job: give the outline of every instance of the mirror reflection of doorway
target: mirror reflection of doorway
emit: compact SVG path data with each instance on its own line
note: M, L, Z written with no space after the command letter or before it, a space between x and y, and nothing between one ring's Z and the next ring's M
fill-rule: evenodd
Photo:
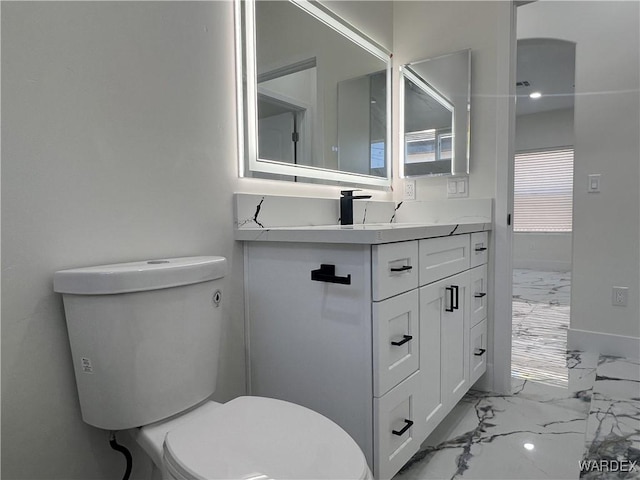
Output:
M573 134L575 65L575 43L561 40L544 38L518 39L517 55L516 114L516 132L514 168L513 300L512 349L512 373L513 377L564 387L568 386L566 356L570 311L574 135ZM527 14L525 6L519 8L518 15Z
M297 164L301 153L298 145L300 141L300 131L304 124L304 116L306 111L302 108L278 100L263 94L258 94L258 127L260 132L258 148L258 154L260 159L274 160L288 163Z

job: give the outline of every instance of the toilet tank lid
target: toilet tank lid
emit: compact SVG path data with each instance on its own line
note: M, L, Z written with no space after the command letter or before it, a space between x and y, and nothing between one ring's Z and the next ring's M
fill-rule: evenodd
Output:
M59 271L54 274L54 291L61 293L83 295L102 295L127 293L168 288L210 281L224 277L227 269L226 258L217 256L196 256L190 257L158 259L71 269Z

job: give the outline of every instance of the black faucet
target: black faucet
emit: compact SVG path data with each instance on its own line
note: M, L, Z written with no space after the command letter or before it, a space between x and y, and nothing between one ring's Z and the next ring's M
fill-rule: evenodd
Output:
M371 195L364 195L354 196L353 192L357 190L347 190L341 191L340 204L340 225L353 225L353 199L366 199L371 198Z

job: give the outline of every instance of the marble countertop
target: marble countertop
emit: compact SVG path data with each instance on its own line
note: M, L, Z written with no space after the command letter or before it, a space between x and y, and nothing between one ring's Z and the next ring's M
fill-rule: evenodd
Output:
M359 244L379 244L438 237L491 230L491 223L469 222L454 224L443 224L381 223L346 225L322 225L275 227L244 227L236 228L234 236L236 240L247 241L294 242Z

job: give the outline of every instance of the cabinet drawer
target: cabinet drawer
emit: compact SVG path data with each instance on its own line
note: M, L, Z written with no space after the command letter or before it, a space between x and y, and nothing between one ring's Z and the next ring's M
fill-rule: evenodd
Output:
M374 301L379 301L410 290L416 288L418 284L418 241L409 241L377 245L372 246L372 296Z
M469 253L470 245L470 235L460 235L419 240L419 263L420 267L419 278L419 284L422 286L463 271L468 269L470 264L470 257Z
M423 439L418 432L417 417L416 413L420 406L420 377L418 371L380 398L374 398L374 478L379 479L387 479L393 476L418 450Z
M470 296L470 324L472 327L487 317L488 288L487 285L487 265L483 265L470 270L471 281Z
M418 369L419 361L419 338L418 289L373 304L373 362L374 396L379 397L383 395Z
M471 234L471 247L470 256L471 254L470 267L472 268L479 265L486 264L488 256L488 232L477 232Z
M473 327L470 334L470 344L471 348L470 357L470 385L473 385L482 375L486 370L487 348L487 320L485 319Z

